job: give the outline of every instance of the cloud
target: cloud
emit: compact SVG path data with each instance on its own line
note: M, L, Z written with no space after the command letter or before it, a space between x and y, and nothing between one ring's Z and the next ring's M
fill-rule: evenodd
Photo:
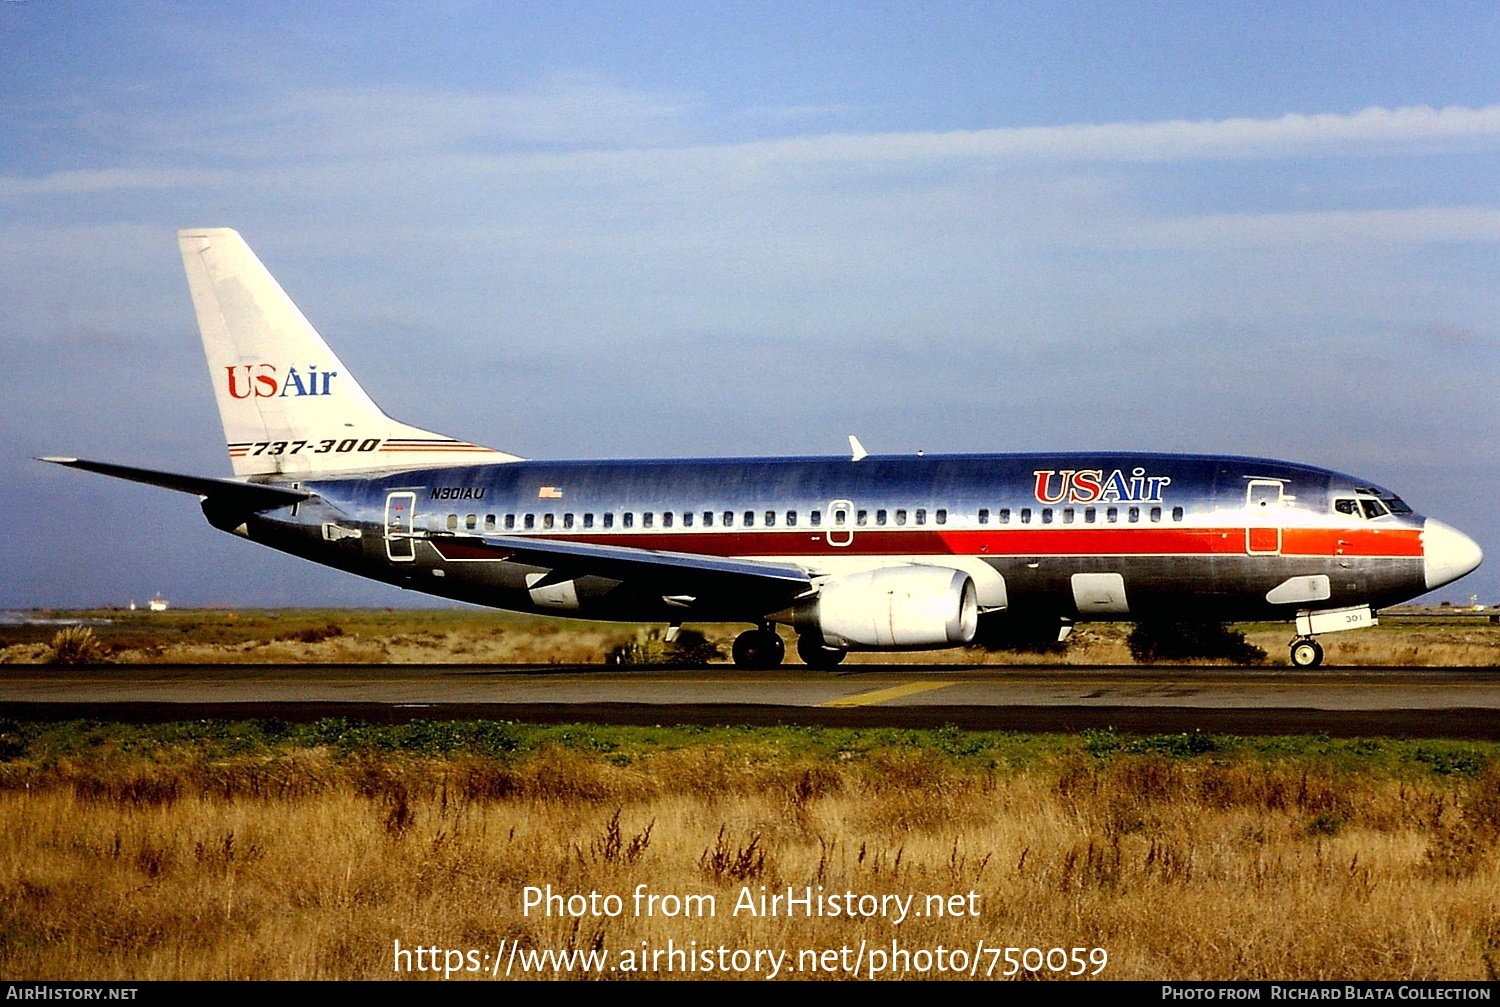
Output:
M1177 120L933 132L827 133L730 143L691 142L697 104L678 96L632 91L589 76L563 76L527 92L471 93L388 86L354 89L314 89L263 96L244 108L157 117L124 114L95 128L134 134L134 159L168 163L57 172L34 177L0 177L0 198L137 189L187 188L266 179L289 163L350 168L350 160L390 164L437 156L449 171L544 175L603 174L611 178L716 173L746 177L771 171L927 169L1117 163L1134 164L1452 152L1500 147L1500 106L1369 108L1352 114L1290 114L1270 119ZM181 164L182 160L212 162L214 169Z
M1500 105L1477 108L1416 106L1391 109L1373 107L1353 114L1289 114L1272 119L1177 120L937 132L836 134L739 145L747 155L787 161L902 161L962 158L992 161L1080 162L1084 161L1149 162L1384 153L1467 144L1491 147L1500 139Z

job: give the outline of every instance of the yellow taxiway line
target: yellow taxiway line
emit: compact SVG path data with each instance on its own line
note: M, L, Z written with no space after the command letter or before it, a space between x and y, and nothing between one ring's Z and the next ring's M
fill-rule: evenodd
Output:
M871 705L912 695L948 687L958 683L950 681L925 681L908 683L901 685L857 694L817 704L821 707L850 707Z

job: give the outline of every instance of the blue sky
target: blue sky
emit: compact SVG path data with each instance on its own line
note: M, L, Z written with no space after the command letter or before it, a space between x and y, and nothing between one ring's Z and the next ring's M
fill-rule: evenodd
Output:
M173 235L180 226L231 226L240 230L379 403L400 419L532 457L837 453L852 430L875 452L1127 448L1258 454L1328 465L1383 483L1479 540L1492 561L1438 596L1500 602L1500 411L1494 394L1500 367L1500 14L1492 4L845 4L226 5L82 4L29 0L0 3L0 462L0 501L18 532L0 560L0 607L115 603L160 591L179 604L398 604L405 596L250 546L206 528L192 499L38 466L34 454L69 453L212 474L229 472Z

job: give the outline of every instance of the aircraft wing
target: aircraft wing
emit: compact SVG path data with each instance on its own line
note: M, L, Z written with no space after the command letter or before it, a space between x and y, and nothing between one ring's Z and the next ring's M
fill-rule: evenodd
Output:
M195 495L232 509L254 512L292 505L309 498L313 494L287 487L178 474L68 457L43 457L38 460Z
M728 595L743 599L750 595L761 599L769 612L812 590L812 582L806 571L792 565L525 536L487 536L482 538L438 537L428 541L449 559L472 558L510 559L550 569L546 577L531 586L536 588L587 575L658 586L669 600L680 598L684 607Z

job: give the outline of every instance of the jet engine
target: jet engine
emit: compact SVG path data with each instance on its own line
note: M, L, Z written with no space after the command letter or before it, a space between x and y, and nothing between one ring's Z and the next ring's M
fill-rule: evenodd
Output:
M973 640L977 627L978 608L975 584L964 571L934 566L912 565L879 569L829 578L821 583L818 594L799 611L796 621L799 630L816 631L826 646L834 648L915 648L965 644Z

